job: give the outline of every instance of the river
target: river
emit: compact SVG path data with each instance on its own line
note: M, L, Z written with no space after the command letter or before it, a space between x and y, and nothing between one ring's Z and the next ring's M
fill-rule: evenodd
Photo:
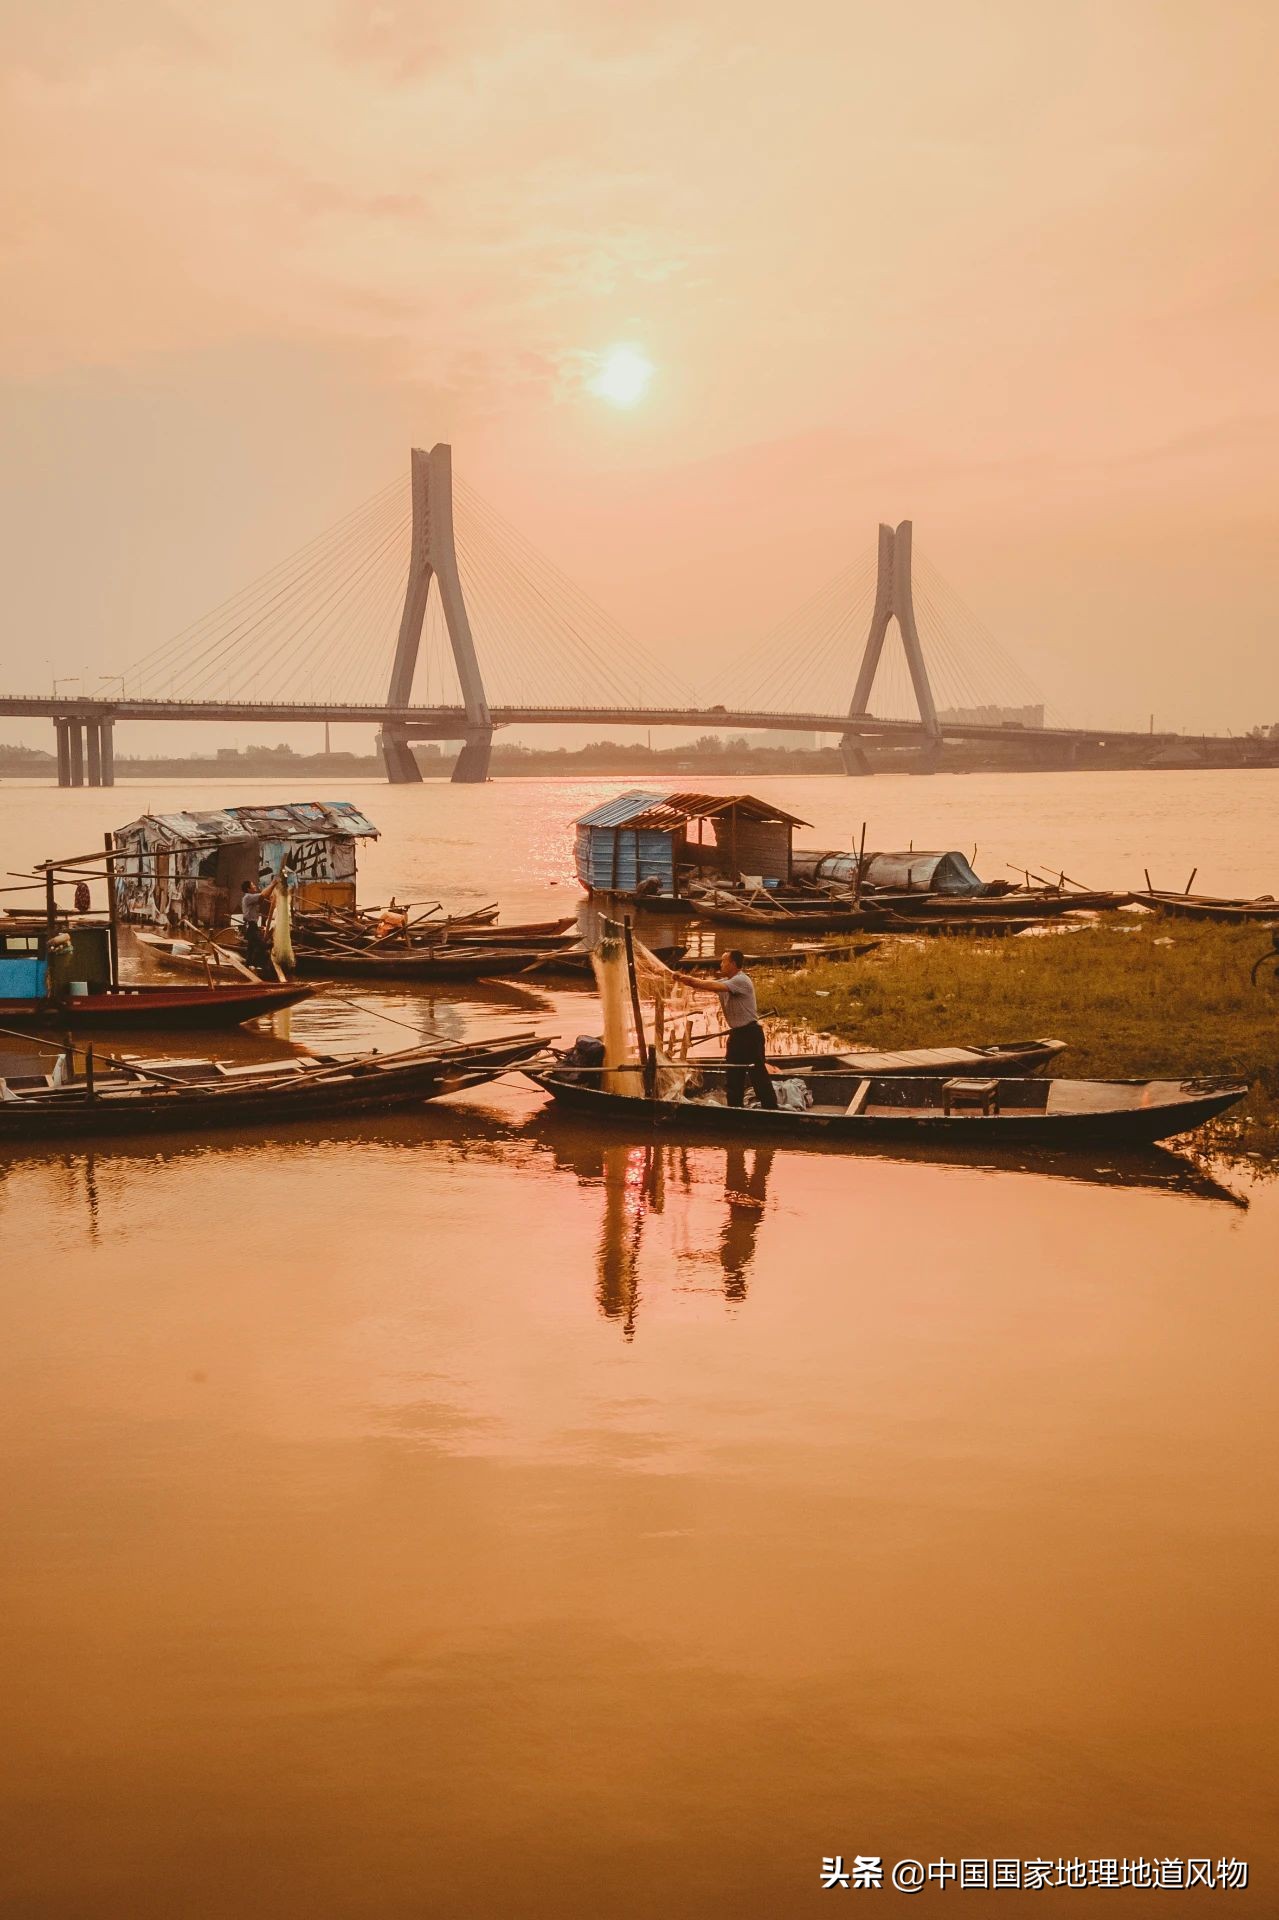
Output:
M429 1915L787 1916L820 1908L822 1858L1249 1860L1251 1911L1270 1912L1279 1857L1274 1828L1275 1304L1279 1198L1274 1185L1114 1166L999 1168L781 1147L634 1146L546 1114L536 1090L513 1080L408 1116L293 1135L0 1154L4 1768L0 1912L17 1920L405 1919ZM766 795L813 823L800 842L846 847L869 815L868 844L973 847L986 877L1026 864L1096 885L1154 884L1279 893L1275 774L1200 773L761 780ZM567 821L624 780L401 789L350 781L317 797L353 797L383 830L360 857L363 897L502 901L509 918L568 913L577 899ZM396 1045L414 1031L593 1030L588 998L512 987L451 998L365 992L282 1016L276 1040ZM7 783L0 791L7 868L90 849L138 812L311 795L308 790L189 782L67 792ZM1060 1887L1025 1897L1032 1913L1091 1912L1102 1892ZM920 1896L984 1914L992 1903L940 1880ZM1122 1911L1181 1911L1175 1896L1126 1888Z

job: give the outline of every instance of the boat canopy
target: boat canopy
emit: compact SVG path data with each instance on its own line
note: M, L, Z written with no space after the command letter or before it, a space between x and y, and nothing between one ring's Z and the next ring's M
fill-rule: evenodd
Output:
M230 807L220 810L146 815L116 831L117 841L144 833L150 840L206 847L246 841L307 839L312 837L343 838L378 837L378 829L347 800Z
M693 821L725 818L731 815L761 823L801 826L809 823L750 794L716 795L693 793L659 794L636 790L606 801L577 819L577 826L617 826L664 831L684 826Z
M962 852L912 851L867 853L861 865L861 884L874 889L959 895L981 893L984 884ZM806 878L854 884L858 875L858 855L853 852L812 852L800 849L795 855L795 873Z

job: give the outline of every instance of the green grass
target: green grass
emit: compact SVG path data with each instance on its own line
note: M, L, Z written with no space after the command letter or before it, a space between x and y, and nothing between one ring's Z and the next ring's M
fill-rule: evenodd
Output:
M819 965L797 974L760 972L755 981L765 1016L873 1047L908 1047L952 1043L982 1044L1050 1036L1070 1043L1054 1071L1074 1077L1176 1078L1210 1074L1234 1075L1251 1083L1249 1100L1210 1135L1215 1152L1253 1158L1279 1172L1279 988L1268 965L1254 988L1249 981L1250 966L1268 947L1268 930L1228 927L1111 913L1075 932L988 940L965 937L889 939L863 960L836 966Z

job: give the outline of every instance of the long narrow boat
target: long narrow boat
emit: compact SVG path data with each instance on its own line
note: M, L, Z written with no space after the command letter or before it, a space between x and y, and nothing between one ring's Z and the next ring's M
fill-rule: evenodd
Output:
M525 1068L528 1077L569 1110L596 1121L613 1121L634 1130L671 1129L841 1141L905 1140L987 1148L1004 1143L1052 1147L1101 1142L1147 1143L1192 1131L1245 1098L1247 1086L1199 1081L1096 1081L997 1077L981 1108L960 1103L968 1096L948 1084L948 1076L863 1075L852 1072L813 1076L813 1104L801 1110L768 1111L755 1107L732 1108L706 1099L630 1097L601 1090L598 1068Z
M424 982L506 976L524 971L546 956L543 948L481 948L444 945L412 951L296 951L296 968L302 974L375 980L412 980Z
M698 901L692 906L697 917L712 924L785 934L865 931L870 932L889 930L903 923L888 909L842 907L789 909L778 906L768 908L724 905Z
M545 952L525 971L567 978L582 979L594 985L591 950L582 946ZM654 957L668 967L691 964L683 960L687 949L681 945L659 945L648 949Z
M132 938L156 964L165 968L186 973L194 973L217 982L226 979L237 981L258 978L236 952L213 943L204 944L177 937L166 937L135 928Z
M504 926L453 919L446 921L422 921L378 938L372 922L348 923L309 916L299 919L294 928L294 945L302 944L310 950L323 951L331 940L342 950L354 946L366 951L400 953L449 944L468 946L517 946L571 944L580 937L575 915L541 922L513 923Z
M878 940L854 943L833 943L827 946L815 946L796 951L748 954L744 956L746 968L753 972L772 970L799 970L815 959L845 961L862 956L876 949ZM529 971L594 981L590 950L575 948L549 953ZM684 945L656 945L647 950L666 966L684 971L712 974L719 971L720 960L717 954L687 958Z
M1133 900L1168 917L1232 924L1266 924L1279 922L1279 901L1266 896L1249 899L1191 895L1151 891L1133 893Z
M265 1126L320 1117L389 1112L488 1082L506 1069L526 1063L544 1044L532 1035L522 1035L495 1042L422 1047L343 1060L323 1055L237 1068L215 1060L98 1062L90 1073L87 1059L70 1075L61 1055L53 1072L23 1071L34 1063L0 1058L0 1140L105 1137L139 1132Z
M927 937L952 936L971 936L984 939L1007 937L1054 924L1058 917L1036 914L1009 916L970 914L960 908L952 911L913 916L894 916L894 923L889 931Z
M928 935L973 933L987 938L1017 933L1042 923L1044 915L1001 916L968 914L962 906L952 905L947 910L907 917L887 907L790 913L782 910L713 908L698 909L700 917L714 924L741 928L753 933L768 932L788 935L848 931Z
M126 983L64 998L0 998L0 1026L31 1031L128 1030L226 1027L273 1014L310 997L312 988L297 982L280 984L245 980L210 986L153 985Z
M512 947L522 949L533 947L549 950L572 947L582 937L574 919L568 922L532 923L522 926L469 929L438 944L444 947L454 944L481 949Z
M795 949L748 953L743 956L745 968L751 972L773 970L792 971L801 970L814 961L845 962L862 957L878 949L882 942L876 939L856 942L813 943ZM719 972L720 956L716 954L683 961L681 968L684 972ZM660 949L652 949L658 956L662 957Z
M1009 890L1005 893L968 895L877 891L863 896L868 905L888 909L901 916L910 918L955 915L965 918L1022 919L1049 918L1076 911L1107 911L1127 905L1132 897L1129 893L1068 892L1033 890Z

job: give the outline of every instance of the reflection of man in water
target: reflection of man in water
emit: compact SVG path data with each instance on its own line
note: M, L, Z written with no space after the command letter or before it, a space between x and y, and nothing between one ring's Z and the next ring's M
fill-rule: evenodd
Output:
M676 978L697 991L715 993L721 997L728 1029L726 1056L727 1105L741 1107L748 1074L761 1108L776 1110L778 1104L765 1061L766 1047L764 1031L759 1021L753 979L744 971L744 956L739 950L732 950L721 955L720 980L708 980L698 975L678 973Z
M737 1301L745 1298L747 1277L755 1254L756 1238L765 1207L767 1184L774 1151L771 1146L753 1150L749 1176L747 1172L747 1149L739 1144L727 1148L725 1180L727 1215L720 1242L720 1259L724 1274L724 1290L726 1298Z

